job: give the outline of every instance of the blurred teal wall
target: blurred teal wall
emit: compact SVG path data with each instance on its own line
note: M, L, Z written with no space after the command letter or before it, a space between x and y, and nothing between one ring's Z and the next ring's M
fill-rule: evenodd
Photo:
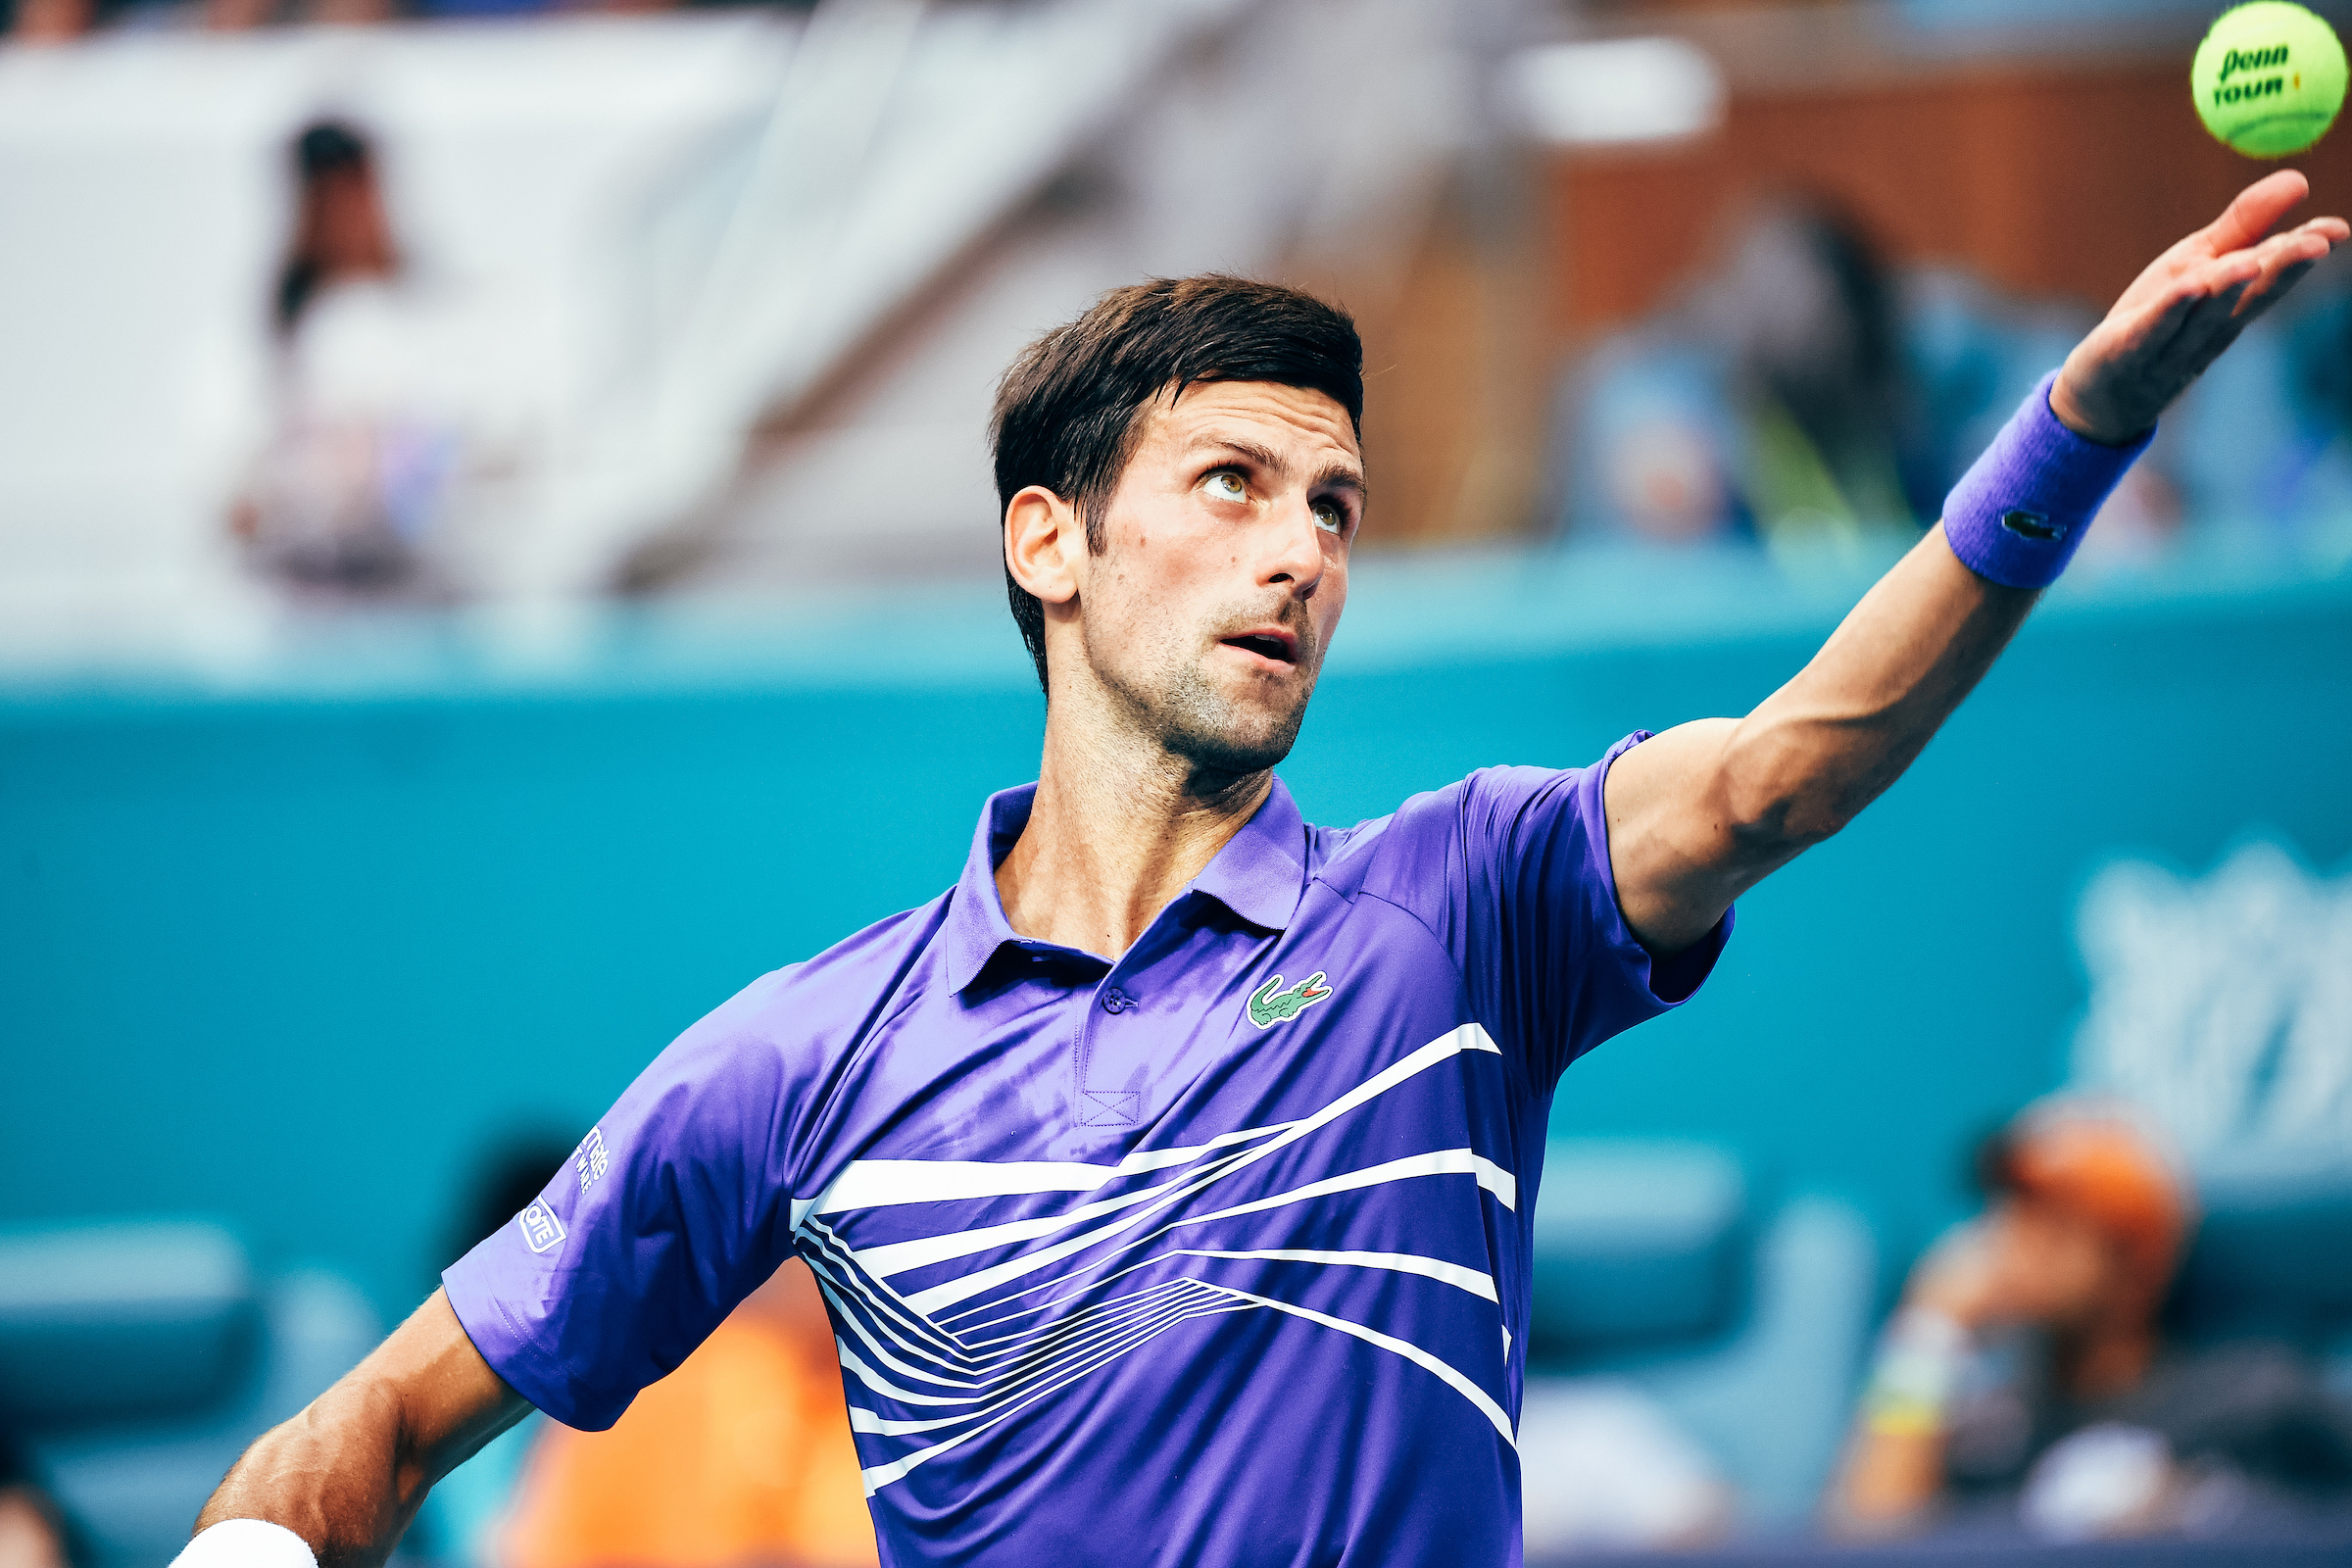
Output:
M455 620L363 627L241 668L15 680L0 701L0 1221L197 1210L231 1218L270 1259L328 1261L398 1312L422 1294L480 1150L515 1127L577 1133L671 1035L744 983L950 883L985 792L1032 776L1043 710L993 592L774 611L752 621L620 614L531 638ZM1965 1141L2063 1074L2067 1026L2085 1000L2070 921L2082 879L2114 854L2149 855L2200 872L2248 832L2277 834L2323 867L2352 852L2352 578L2291 586L2208 571L2062 592L1907 779L1857 825L1743 901L1739 936L1701 1001L1589 1056L1562 1083L1560 1130L1718 1137L1740 1151L1770 1187L1832 1189L1860 1202L1899 1256L1957 1210ZM1507 556L1366 567L1300 747L1283 772L1312 818L1351 822L1487 762L1584 763L1626 730L1744 710L1799 666L1865 581L1849 573L1797 589L1753 564Z

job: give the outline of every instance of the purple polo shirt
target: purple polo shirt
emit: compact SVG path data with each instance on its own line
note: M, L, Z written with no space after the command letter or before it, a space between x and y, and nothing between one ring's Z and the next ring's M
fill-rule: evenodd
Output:
M1590 769L1491 768L1348 830L1306 825L1279 780L1255 815L1117 960L1018 936L1004 921L993 871L1026 825L1033 786L992 797L956 888L753 985L685 1033L624 1094L539 1200L447 1271L446 1293L474 1344L514 1390L566 1425L601 1430L672 1368L791 1253L811 1264L832 1313L861 1467L886 1562L914 1564L1454 1565L1520 1561L1516 1426L1529 1298L1530 1224L1554 1082L1575 1056L1695 990L1732 922L1659 977L1619 915L1608 859L1601 781L1634 735Z

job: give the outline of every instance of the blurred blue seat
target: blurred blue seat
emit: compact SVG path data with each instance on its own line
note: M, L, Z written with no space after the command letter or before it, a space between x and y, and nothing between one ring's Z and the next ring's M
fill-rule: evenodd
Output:
M1534 1220L1534 1308L1529 1362L1531 1379L1605 1378L1632 1384L1650 1396L1711 1457L1738 1492L1743 1524L1764 1529L1802 1520L1813 1510L1843 1435L1873 1320L1877 1260L1872 1231L1853 1209L1829 1200L1802 1197L1758 1215L1738 1162L1712 1146L1671 1142L1555 1140L1549 1147Z
M99 1224L0 1231L0 1416L24 1432L60 1499L87 1532L101 1568L157 1568L177 1553L203 1501L246 1445L264 1430L295 1413L371 1348L381 1326L358 1291L336 1276L310 1270L258 1279L242 1245L217 1225L183 1222Z

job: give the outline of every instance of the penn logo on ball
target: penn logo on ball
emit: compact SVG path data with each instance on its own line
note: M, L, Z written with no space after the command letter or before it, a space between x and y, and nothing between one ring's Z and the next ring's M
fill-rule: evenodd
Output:
M2301 152L2317 142L2334 122L2346 92L2346 52L2328 22L2301 6L2282 0L2257 0L2229 11L2216 22L2197 51L2192 68L2192 89L2201 121L2218 139L2246 156L2275 159Z

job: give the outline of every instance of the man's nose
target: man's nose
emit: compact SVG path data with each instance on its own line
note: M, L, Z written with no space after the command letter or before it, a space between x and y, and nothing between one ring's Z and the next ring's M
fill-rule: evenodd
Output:
M1287 587L1300 601L1311 597L1321 581L1325 565L1320 531L1308 501L1303 496L1284 499L1267 520L1275 535L1267 542L1268 555L1261 566L1260 580L1270 585Z

